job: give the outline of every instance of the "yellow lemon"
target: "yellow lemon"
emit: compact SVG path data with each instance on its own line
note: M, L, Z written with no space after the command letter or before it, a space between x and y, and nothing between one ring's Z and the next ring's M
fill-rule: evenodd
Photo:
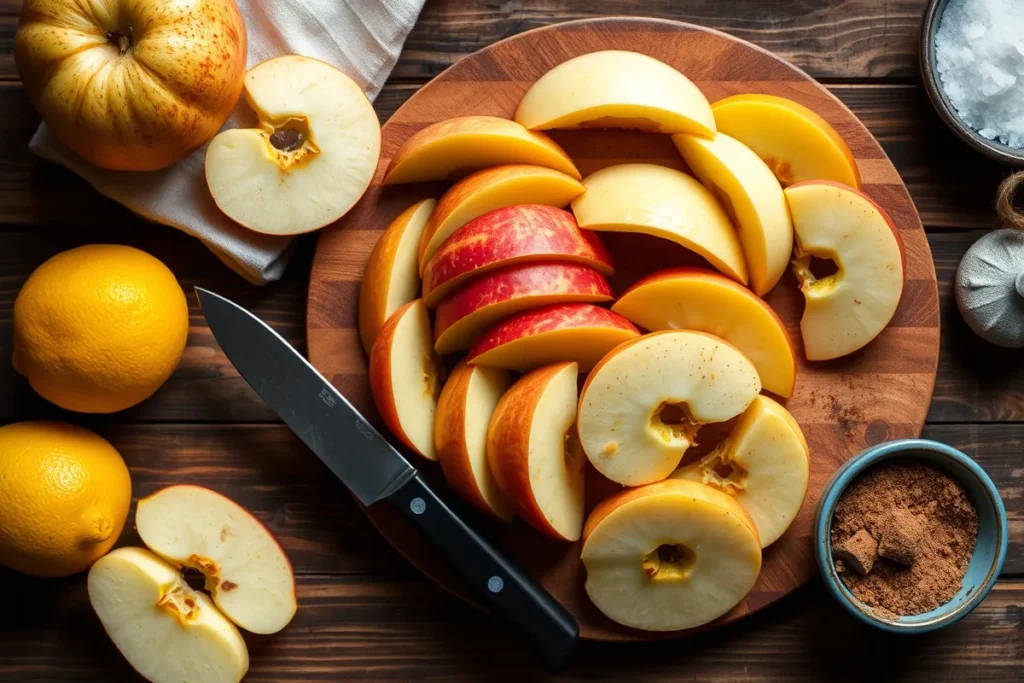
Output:
M123 529L131 501L131 479L123 459L108 441L88 430L60 422L23 422L0 426L0 563L27 574L46 577L68 576L86 569L113 546Z
M42 397L63 408L86 413L112 413L132 406L151 396L173 372L184 350L188 332L188 310L184 294L172 272L160 261L139 249L117 245L88 245L66 251L49 259L31 274L16 299L13 317L14 338L13 365Z

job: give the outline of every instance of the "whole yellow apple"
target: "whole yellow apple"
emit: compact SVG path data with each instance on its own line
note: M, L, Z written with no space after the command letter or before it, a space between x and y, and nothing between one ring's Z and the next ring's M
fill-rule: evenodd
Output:
M58 0L25 0L15 41L15 61L28 95L55 135L66 145L92 164L115 170L156 170L175 163L214 135L232 112L241 93L247 50L245 25L233 0L109 0L87 3Z

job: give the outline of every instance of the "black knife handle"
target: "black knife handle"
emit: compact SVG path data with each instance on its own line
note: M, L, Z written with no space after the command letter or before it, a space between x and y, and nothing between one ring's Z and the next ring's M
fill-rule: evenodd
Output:
M385 499L395 506L438 547L442 555L492 610L510 620L539 653L547 669L554 674L564 670L575 651L579 633L578 625L569 613L544 590L452 511L418 474Z

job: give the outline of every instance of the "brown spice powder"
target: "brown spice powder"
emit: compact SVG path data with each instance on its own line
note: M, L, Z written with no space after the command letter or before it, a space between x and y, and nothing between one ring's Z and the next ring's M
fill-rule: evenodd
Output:
M840 560L836 561L836 569L844 583L857 598L881 616L891 618L927 612L951 600L959 590L977 540L978 526L977 513L962 487L950 476L938 468L917 462L896 461L877 466L864 473L848 487L837 504L832 523L831 541L834 547L841 545L860 531L865 529L877 542L900 514L911 514L924 525L924 531L916 545L914 558L910 566L879 556L869 573L862 577Z

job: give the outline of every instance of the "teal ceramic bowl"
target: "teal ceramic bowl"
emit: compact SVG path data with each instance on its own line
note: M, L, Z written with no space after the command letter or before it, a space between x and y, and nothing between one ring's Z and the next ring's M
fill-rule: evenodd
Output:
M922 633L950 625L970 613L985 597L993 587L1002 569L1008 545L1008 524L1004 505L996 488L984 470L970 457L947 445L929 440L910 439L885 443L867 450L848 461L835 473L824 490L817 509L814 532L815 555L821 575L830 592L845 609L861 621L883 630L900 633ZM940 468L957 480L964 488L977 510L979 526L977 543L960 590L952 600L927 613L890 619L876 615L870 607L862 603L848 590L836 571L831 549L831 524L835 506L845 490L859 475L875 465L891 459L918 460Z

